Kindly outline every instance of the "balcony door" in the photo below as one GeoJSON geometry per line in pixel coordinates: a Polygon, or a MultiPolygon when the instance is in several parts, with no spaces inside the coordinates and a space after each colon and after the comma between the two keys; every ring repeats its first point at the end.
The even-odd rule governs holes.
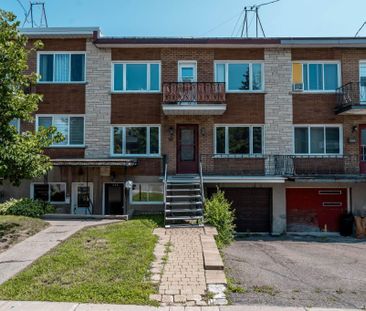
{"type": "Polygon", "coordinates": [[[178,82],[197,82],[197,63],[194,61],[179,61],[178,64],[178,82]]]}
{"type": "Polygon", "coordinates": [[[362,61],[359,66],[360,80],[360,104],[365,105],[366,105],[366,61],[362,61]]]}
{"type": "Polygon", "coordinates": [[[193,174],[198,173],[198,151],[199,147],[198,142],[198,125],[177,125],[177,174],[193,174]]]}
{"type": "Polygon", "coordinates": [[[366,174],[366,124],[362,124],[364,125],[359,125],[359,151],[360,169],[360,173],[362,174],[366,174]]]}

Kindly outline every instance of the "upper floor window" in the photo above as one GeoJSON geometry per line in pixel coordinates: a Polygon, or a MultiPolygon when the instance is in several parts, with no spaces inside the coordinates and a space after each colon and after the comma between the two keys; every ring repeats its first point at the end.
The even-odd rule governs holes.
{"type": "Polygon", "coordinates": [[[215,127],[215,154],[239,155],[262,154],[263,134],[262,126],[240,126],[242,125],[224,126],[219,125],[215,127]]]}
{"type": "Polygon", "coordinates": [[[334,154],[342,154],[342,131],[340,126],[310,125],[312,126],[295,126],[294,131],[295,154],[311,154],[315,155],[334,154]]]}
{"type": "Polygon", "coordinates": [[[38,72],[40,76],[39,82],[67,83],[78,82],[85,82],[85,53],[75,52],[71,53],[63,52],[56,52],[52,53],[38,53],[38,72]]]}
{"type": "Polygon", "coordinates": [[[261,91],[263,91],[263,63],[247,62],[223,62],[219,61],[215,63],[215,82],[226,82],[226,90],[230,92],[261,91]]]}
{"type": "Polygon", "coordinates": [[[38,115],[36,121],[36,126],[37,130],[41,127],[47,128],[52,126],[56,127],[57,131],[63,135],[64,139],[62,142],[53,144],[53,147],[63,146],[84,147],[84,116],[56,115],[38,115]]]}
{"type": "Polygon", "coordinates": [[[160,63],[156,62],[113,62],[113,80],[112,91],[117,92],[160,92],[160,63]]]}
{"type": "Polygon", "coordinates": [[[131,126],[112,127],[112,155],[118,156],[129,155],[151,156],[155,156],[160,154],[160,126],[142,126],[135,125],[131,126]]]}
{"type": "Polygon", "coordinates": [[[340,75],[339,70],[340,66],[338,62],[303,62],[299,63],[293,63],[293,82],[294,88],[298,90],[311,91],[335,91],[340,85],[340,75]]]}

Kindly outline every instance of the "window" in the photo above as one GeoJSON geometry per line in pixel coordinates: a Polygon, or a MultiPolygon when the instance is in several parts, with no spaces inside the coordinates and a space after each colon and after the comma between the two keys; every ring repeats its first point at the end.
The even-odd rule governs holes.
{"type": "Polygon", "coordinates": [[[18,133],[20,132],[20,120],[18,119],[13,119],[9,124],[15,127],[18,133]]]}
{"type": "Polygon", "coordinates": [[[303,84],[303,91],[335,91],[340,85],[339,63],[333,62],[320,63],[316,62],[311,62],[307,63],[293,63],[293,84],[303,84]]]}
{"type": "Polygon", "coordinates": [[[46,183],[48,184],[40,183],[34,183],[33,185],[32,183],[31,194],[33,199],[56,204],[65,203],[66,203],[66,184],[64,183],[46,183]]]}
{"type": "Polygon", "coordinates": [[[133,185],[132,191],[130,192],[131,194],[130,200],[132,204],[160,204],[162,203],[164,199],[163,190],[163,185],[159,183],[153,183],[149,184],[143,183],[138,183],[133,185]]]}
{"type": "Polygon", "coordinates": [[[85,53],[69,53],[59,52],[57,53],[40,53],[38,61],[38,72],[40,76],[39,82],[51,82],[60,83],[81,82],[85,82],[85,53]]]}
{"type": "Polygon", "coordinates": [[[112,90],[115,92],[160,92],[160,63],[119,63],[113,63],[113,85],[112,90]]]}
{"type": "Polygon", "coordinates": [[[235,62],[225,63],[219,62],[215,64],[215,82],[225,82],[227,91],[245,92],[246,91],[263,91],[263,63],[255,63],[235,62]]]}
{"type": "Polygon", "coordinates": [[[239,155],[262,154],[263,131],[262,126],[215,126],[215,153],[218,154],[239,155]]]}
{"type": "Polygon", "coordinates": [[[160,154],[160,126],[124,126],[122,127],[112,127],[112,155],[118,156],[119,155],[130,155],[155,156],[160,154]]]}
{"type": "Polygon", "coordinates": [[[37,130],[41,127],[47,128],[52,126],[56,127],[58,132],[59,132],[64,136],[64,140],[59,143],[51,145],[54,146],[84,146],[84,117],[82,116],[55,115],[50,116],[37,116],[37,130]]]}
{"type": "Polygon", "coordinates": [[[315,125],[313,126],[299,126],[295,127],[294,132],[295,150],[295,154],[313,154],[317,155],[330,154],[342,154],[342,134],[341,127],[335,126],[321,126],[315,125]]]}

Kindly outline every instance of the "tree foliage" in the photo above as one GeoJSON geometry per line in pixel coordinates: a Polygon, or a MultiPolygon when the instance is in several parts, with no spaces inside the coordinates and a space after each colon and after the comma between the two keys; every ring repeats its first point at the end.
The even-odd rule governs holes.
{"type": "Polygon", "coordinates": [[[37,77],[35,73],[29,74],[25,74],[28,69],[27,61],[29,53],[42,47],[42,42],[36,42],[31,49],[27,48],[27,38],[18,31],[19,23],[13,13],[4,11],[0,9],[0,181],[7,180],[16,185],[20,184],[21,180],[26,179],[30,179],[44,175],[52,166],[49,157],[44,154],[43,150],[51,144],[63,140],[62,136],[57,133],[55,128],[42,129],[35,133],[28,131],[19,134],[15,127],[9,124],[12,120],[17,119],[27,122],[33,122],[33,115],[38,108],[37,105],[42,99],[41,95],[26,92],[32,84],[36,82],[37,77]]]}

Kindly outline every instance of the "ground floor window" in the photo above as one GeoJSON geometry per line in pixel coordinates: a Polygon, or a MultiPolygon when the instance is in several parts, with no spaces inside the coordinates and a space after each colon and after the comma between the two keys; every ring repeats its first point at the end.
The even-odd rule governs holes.
{"type": "Polygon", "coordinates": [[[160,154],[160,126],[137,126],[128,126],[112,127],[112,155],[118,156],[119,155],[132,155],[151,156],[155,156],[160,154]]]}
{"type": "Polygon", "coordinates": [[[315,155],[332,154],[342,154],[342,130],[340,126],[329,126],[315,125],[313,126],[296,126],[294,129],[294,137],[295,145],[294,150],[296,154],[311,154],[315,155]]]}
{"type": "Polygon", "coordinates": [[[163,185],[160,183],[135,183],[131,191],[131,203],[134,204],[160,204],[162,203],[164,199],[163,190],[163,185]]]}
{"type": "Polygon", "coordinates": [[[66,184],[64,183],[35,183],[31,185],[31,196],[33,199],[56,204],[59,203],[66,203],[66,184]]]}
{"type": "Polygon", "coordinates": [[[262,154],[263,135],[263,131],[262,126],[244,126],[240,125],[226,126],[221,126],[219,125],[215,127],[215,154],[239,155],[262,154]]]}

